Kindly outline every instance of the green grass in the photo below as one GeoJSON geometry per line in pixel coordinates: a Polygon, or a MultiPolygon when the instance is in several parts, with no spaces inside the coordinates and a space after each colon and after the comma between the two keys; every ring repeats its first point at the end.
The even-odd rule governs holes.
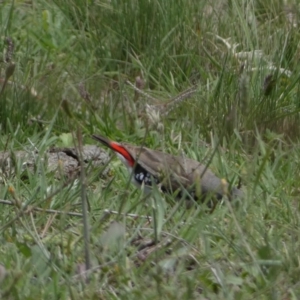
{"type": "Polygon", "coordinates": [[[15,69],[0,97],[0,151],[25,150],[38,156],[36,168],[28,170],[19,159],[13,159],[9,172],[1,165],[0,199],[19,202],[29,208],[35,207],[81,213],[84,185],[90,206],[88,217],[90,239],[89,248],[92,270],[86,282],[77,270],[84,267],[86,248],[82,217],[28,210],[0,203],[0,262],[8,273],[0,285],[0,296],[7,299],[300,299],[299,234],[299,206],[300,158],[299,141],[300,7],[297,0],[285,1],[192,1],[143,0],[121,1],[53,1],[37,0],[33,1],[3,1],[0,7],[2,61],[1,66],[1,88],[8,68],[15,64],[15,69]],[[218,147],[209,167],[218,175],[236,186],[240,181],[248,196],[242,203],[229,203],[225,199],[212,213],[200,202],[188,210],[185,204],[154,190],[151,198],[145,200],[143,194],[129,183],[128,173],[116,157],[109,163],[110,171],[99,177],[104,170],[86,165],[86,185],[79,179],[68,181],[45,167],[44,154],[51,147],[72,146],[72,137],[79,129],[83,135],[83,144],[93,144],[90,134],[100,133],[118,141],[141,144],[176,155],[185,155],[194,159],[209,161],[214,148],[218,147]],[[138,75],[145,81],[145,92],[163,103],[196,83],[198,88],[194,96],[179,103],[170,114],[151,124],[142,108],[156,103],[141,95],[137,100],[127,80],[134,84],[138,75]],[[79,85],[90,94],[90,99],[80,96],[79,85]],[[5,37],[12,38],[15,50],[9,50],[5,37]],[[227,49],[226,40],[232,47],[237,44],[236,48],[227,49]],[[156,245],[146,244],[156,240],[156,245]],[[116,212],[108,214],[105,210],[116,212]]]}

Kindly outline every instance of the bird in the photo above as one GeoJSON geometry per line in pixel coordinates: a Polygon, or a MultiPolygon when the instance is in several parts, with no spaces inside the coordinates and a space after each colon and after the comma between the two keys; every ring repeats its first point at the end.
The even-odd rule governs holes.
{"type": "Polygon", "coordinates": [[[119,143],[111,140],[104,136],[93,134],[92,138],[98,141],[115,152],[119,158],[127,168],[130,174],[132,182],[138,187],[142,187],[142,185],[148,194],[154,184],[158,186],[162,192],[176,195],[178,198],[189,195],[195,200],[203,201],[208,197],[220,200],[226,195],[229,199],[240,198],[244,196],[243,190],[234,187],[229,191],[229,186],[226,180],[221,179],[214,174],[207,166],[195,160],[181,156],[175,156],[161,151],[150,149],[144,146],[137,146],[126,143],[119,143]]]}

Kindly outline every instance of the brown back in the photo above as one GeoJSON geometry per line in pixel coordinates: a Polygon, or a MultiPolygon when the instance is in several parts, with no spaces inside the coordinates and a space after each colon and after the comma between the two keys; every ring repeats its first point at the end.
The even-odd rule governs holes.
{"type": "Polygon", "coordinates": [[[181,187],[183,187],[187,189],[191,187],[200,186],[202,194],[211,193],[216,193],[223,196],[224,183],[222,186],[222,181],[209,169],[204,165],[194,160],[185,157],[175,156],[144,147],[139,147],[128,144],[122,144],[127,149],[134,159],[138,161],[141,166],[154,176],[161,179],[166,189],[170,189],[174,191],[181,187]]]}

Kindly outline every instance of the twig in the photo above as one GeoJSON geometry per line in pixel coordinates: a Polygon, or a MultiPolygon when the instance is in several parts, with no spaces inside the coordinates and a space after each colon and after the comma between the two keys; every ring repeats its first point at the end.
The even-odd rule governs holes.
{"type": "MultiPolygon", "coordinates": [[[[28,206],[28,210],[40,212],[44,212],[52,214],[63,214],[71,216],[79,217],[83,217],[83,214],[81,213],[73,212],[69,212],[60,210],[48,209],[37,207],[28,206]]],[[[110,210],[105,208],[103,212],[107,214],[121,215],[126,217],[137,218],[142,218],[150,220],[153,218],[150,216],[142,215],[127,213],[120,213],[117,211],[110,210]]],[[[12,201],[0,199],[0,204],[8,205],[13,206],[16,204],[12,201]]]]}
{"type": "Polygon", "coordinates": [[[126,217],[139,218],[144,218],[150,220],[153,218],[150,216],[141,215],[128,213],[119,213],[118,211],[114,211],[106,209],[105,208],[104,213],[110,214],[121,215],[126,217]]]}
{"type": "MultiPolygon", "coordinates": [[[[82,214],[80,213],[72,212],[68,212],[60,210],[49,209],[45,209],[38,207],[27,206],[28,210],[40,212],[44,212],[54,214],[63,214],[71,216],[82,217],[82,214]]],[[[4,200],[0,199],[0,204],[11,205],[11,206],[15,206],[15,203],[11,201],[7,200],[4,200]]]]}
{"type": "Polygon", "coordinates": [[[182,101],[192,96],[197,91],[198,87],[199,86],[195,85],[190,88],[189,88],[176,96],[170,99],[166,102],[162,102],[155,98],[154,98],[133,84],[128,80],[125,82],[132,87],[135,91],[141,94],[147,98],[155,102],[156,104],[151,105],[147,105],[149,106],[159,110],[165,115],[168,115],[173,108],[182,101]],[[158,103],[156,102],[160,102],[161,103],[158,103]]]}

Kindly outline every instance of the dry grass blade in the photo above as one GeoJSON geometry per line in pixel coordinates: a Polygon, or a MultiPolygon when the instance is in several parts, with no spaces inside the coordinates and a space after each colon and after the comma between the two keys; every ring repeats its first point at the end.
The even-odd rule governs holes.
{"type": "Polygon", "coordinates": [[[5,42],[6,40],[7,46],[4,62],[5,60],[5,63],[8,63],[12,61],[12,59],[14,52],[14,45],[13,41],[10,37],[6,37],[5,42]]]}
{"type": "Polygon", "coordinates": [[[198,89],[198,85],[195,85],[190,88],[184,91],[175,97],[169,100],[167,103],[156,105],[156,107],[162,106],[160,109],[162,113],[163,116],[166,116],[173,110],[183,101],[191,97],[195,94],[198,89]]]}
{"type": "Polygon", "coordinates": [[[7,44],[7,47],[5,55],[4,62],[9,65],[6,68],[5,74],[5,78],[3,83],[2,88],[0,92],[0,96],[2,95],[4,91],[10,77],[14,74],[15,68],[15,63],[12,62],[12,58],[14,53],[14,45],[13,40],[9,37],[8,36],[5,40],[7,44]]]}
{"type": "Polygon", "coordinates": [[[80,82],[78,86],[78,90],[80,95],[86,102],[91,103],[92,99],[90,94],[86,89],[83,83],[84,82],[80,82]]]}
{"type": "MultiPolygon", "coordinates": [[[[145,92],[141,89],[140,89],[138,85],[136,85],[132,84],[129,80],[126,80],[126,84],[130,85],[135,91],[137,93],[142,95],[146,98],[154,102],[157,102],[158,100],[145,92]]],[[[139,86],[142,88],[143,86],[144,85],[139,86]]]]}

